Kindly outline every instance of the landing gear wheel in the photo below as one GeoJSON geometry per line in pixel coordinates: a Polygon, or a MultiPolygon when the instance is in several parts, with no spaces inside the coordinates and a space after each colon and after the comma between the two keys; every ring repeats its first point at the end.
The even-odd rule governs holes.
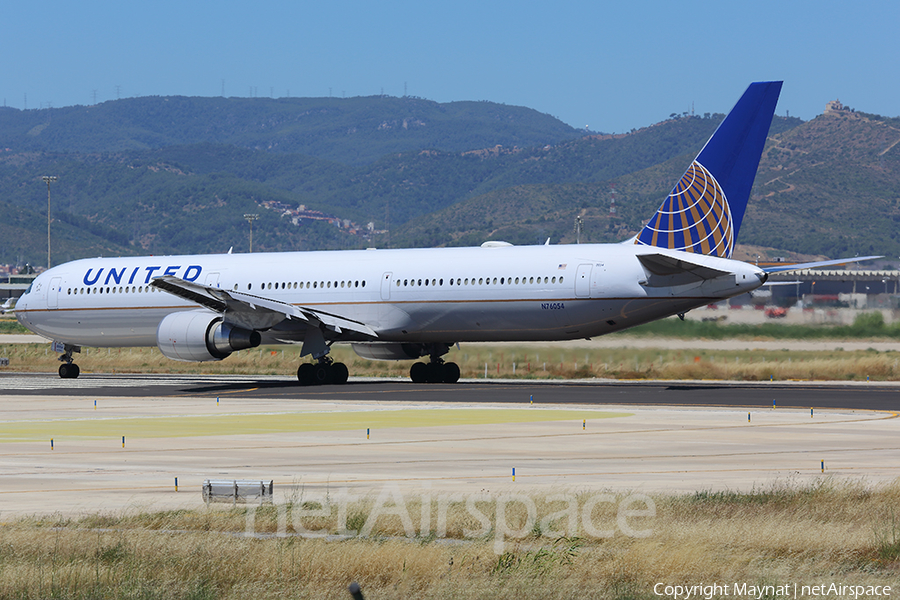
{"type": "Polygon", "coordinates": [[[344,363],[335,363],[331,365],[331,383],[337,385],[341,385],[347,382],[349,375],[348,369],[344,363]]]}
{"type": "Polygon", "coordinates": [[[314,373],[316,385],[321,385],[331,383],[331,376],[332,372],[331,365],[323,363],[322,364],[314,365],[315,370],[314,373]]]}
{"type": "Polygon", "coordinates": [[[432,362],[427,364],[426,365],[426,379],[428,383],[441,383],[443,380],[443,363],[432,362]]]}
{"type": "Polygon", "coordinates": [[[309,363],[303,363],[298,367],[297,375],[300,385],[306,386],[315,385],[316,383],[316,365],[309,363]]]}
{"type": "Polygon", "coordinates": [[[413,383],[426,383],[428,380],[428,369],[426,363],[416,362],[410,367],[410,378],[413,383]]]}
{"type": "Polygon", "coordinates": [[[459,379],[460,375],[460,370],[457,364],[452,362],[443,364],[443,383],[457,383],[459,379]]]}
{"type": "Polygon", "coordinates": [[[60,378],[69,379],[74,379],[78,377],[80,373],[80,369],[77,364],[73,363],[69,364],[61,364],[58,371],[60,378]]]}

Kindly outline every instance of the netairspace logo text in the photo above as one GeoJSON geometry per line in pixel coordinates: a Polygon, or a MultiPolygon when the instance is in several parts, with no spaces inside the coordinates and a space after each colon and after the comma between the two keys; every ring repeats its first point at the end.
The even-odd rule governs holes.
{"type": "Polygon", "coordinates": [[[833,582],[811,585],[794,583],[781,585],[754,585],[745,583],[681,585],[658,583],[653,586],[653,595],[674,600],[711,600],[716,597],[751,598],[758,600],[765,598],[777,598],[796,599],[810,597],[860,598],[891,597],[892,586],[866,585],[850,585],[833,582]]]}
{"type": "MultiPolygon", "coordinates": [[[[464,507],[467,523],[478,524],[475,528],[461,530],[465,539],[490,539],[497,554],[505,552],[507,541],[532,537],[538,532],[541,537],[556,538],[565,537],[610,538],[618,534],[636,538],[650,537],[652,531],[646,519],[656,517],[656,505],[650,496],[638,493],[619,499],[614,494],[602,493],[588,495],[558,494],[545,498],[542,507],[550,514],[539,514],[536,501],[526,494],[514,493],[494,494],[430,493],[404,495],[396,484],[386,484],[372,503],[363,503],[364,498],[344,489],[325,497],[304,497],[288,504],[276,505],[278,535],[288,535],[289,518],[294,535],[316,537],[332,535],[369,537],[376,531],[380,520],[390,519],[401,524],[405,537],[412,538],[432,536],[439,538],[447,537],[450,506],[464,507]],[[317,519],[336,519],[336,524],[325,529],[311,530],[306,527],[317,519]],[[358,529],[347,527],[351,511],[358,517],[363,509],[362,519],[353,519],[358,529]]],[[[256,509],[251,509],[246,512],[245,536],[256,536],[256,509]]]]}

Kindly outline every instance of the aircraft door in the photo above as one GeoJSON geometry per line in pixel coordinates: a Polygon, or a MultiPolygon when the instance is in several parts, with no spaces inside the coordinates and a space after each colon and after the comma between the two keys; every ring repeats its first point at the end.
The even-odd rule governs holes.
{"type": "Polygon", "coordinates": [[[47,293],[47,302],[48,308],[55,309],[58,307],[58,297],[61,285],[61,277],[55,277],[51,279],[47,293]]]}
{"type": "Polygon", "coordinates": [[[590,294],[592,298],[596,298],[603,297],[605,294],[602,286],[605,284],[606,276],[606,268],[604,263],[596,263],[593,268],[591,273],[590,294]]]}
{"type": "Polygon", "coordinates": [[[219,273],[215,272],[207,274],[205,285],[209,287],[215,288],[219,288],[219,273]]]}
{"type": "Polygon", "coordinates": [[[591,278],[592,264],[582,264],[578,266],[576,273],[575,290],[576,297],[589,297],[591,290],[591,278]]]}
{"type": "Polygon", "coordinates": [[[381,282],[381,299],[386,301],[390,300],[392,277],[392,272],[387,272],[383,274],[381,282]]]}

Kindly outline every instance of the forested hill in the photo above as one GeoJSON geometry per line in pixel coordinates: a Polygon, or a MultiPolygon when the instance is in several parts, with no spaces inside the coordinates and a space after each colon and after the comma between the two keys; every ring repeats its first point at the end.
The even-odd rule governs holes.
{"type": "MultiPolygon", "coordinates": [[[[900,256],[900,120],[846,110],[823,114],[801,125],[776,116],[758,171],[738,242],[770,257],[795,253],[835,258],[857,254],[900,256]]],[[[540,243],[547,238],[572,243],[574,215],[580,215],[584,222],[583,242],[616,242],[634,235],[657,207],[696,155],[697,148],[653,165],[598,183],[574,180],[562,185],[521,185],[508,187],[462,201],[437,213],[412,220],[393,232],[395,242],[401,245],[470,244],[489,239],[501,239],[520,244],[540,243]]]]}
{"type": "Polygon", "coordinates": [[[270,152],[297,153],[352,165],[367,164],[387,154],[428,148],[456,152],[499,145],[524,147],[539,146],[580,137],[584,133],[533,109],[486,102],[461,102],[439,103],[412,97],[296,98],[211,98],[177,97],[145,97],[109,101],[96,105],[34,110],[0,109],[0,145],[16,152],[29,151],[77,153],[116,152],[205,143],[220,144],[270,152]]]}
{"type": "MultiPolygon", "coordinates": [[[[582,242],[619,241],[633,235],[654,211],[724,116],[720,114],[672,118],[623,135],[590,135],[530,109],[480,102],[436,103],[413,98],[294,99],[174,98],[125,99],[95,106],[23,111],[0,109],[0,263],[46,263],[47,187],[41,176],[52,174],[53,262],[98,255],[247,251],[249,227],[242,215],[259,214],[254,226],[254,250],[293,250],[478,244],[488,239],[504,239],[513,243],[572,242],[575,216],[585,220],[582,242]]],[[[854,253],[900,255],[900,124],[898,120],[842,110],[804,123],[795,118],[775,117],[738,243],[768,247],[776,255],[792,252],[830,256],[854,253]]]]}

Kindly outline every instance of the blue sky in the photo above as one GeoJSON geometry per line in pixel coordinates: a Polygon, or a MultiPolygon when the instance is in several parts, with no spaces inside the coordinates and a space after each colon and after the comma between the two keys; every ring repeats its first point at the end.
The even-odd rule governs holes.
{"type": "Polygon", "coordinates": [[[121,97],[152,95],[219,96],[224,86],[226,96],[350,96],[405,93],[438,101],[484,100],[531,107],[575,126],[606,132],[622,132],[665,119],[671,112],[727,112],[751,80],[783,79],[785,84],[776,114],[810,119],[822,112],[826,101],[837,98],[855,109],[891,116],[900,116],[900,2],[794,1],[641,2],[403,1],[368,2],[336,0],[326,2],[157,0],[153,2],[81,0],[77,1],[6,2],[0,18],[0,100],[16,108],[56,107],[105,101],[121,97]]]}

